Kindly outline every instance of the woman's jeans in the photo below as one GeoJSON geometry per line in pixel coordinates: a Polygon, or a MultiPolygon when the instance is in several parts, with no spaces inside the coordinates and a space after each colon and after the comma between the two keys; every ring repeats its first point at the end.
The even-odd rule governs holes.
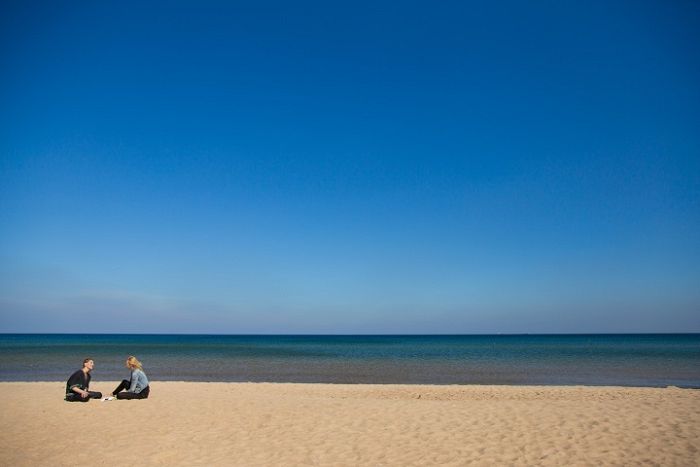
{"type": "Polygon", "coordinates": [[[114,395],[119,399],[143,399],[148,398],[150,391],[149,386],[146,386],[140,393],[130,392],[129,391],[121,392],[130,387],[131,382],[127,380],[123,380],[119,385],[112,393],[114,395]]]}

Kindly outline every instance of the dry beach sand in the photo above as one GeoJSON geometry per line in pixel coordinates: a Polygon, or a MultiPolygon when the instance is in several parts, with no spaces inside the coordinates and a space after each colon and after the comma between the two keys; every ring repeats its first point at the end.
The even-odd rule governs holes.
{"type": "MultiPolygon", "coordinates": [[[[0,465],[97,465],[116,466],[163,465],[406,466],[453,465],[700,465],[700,391],[669,388],[368,385],[153,382],[150,400],[73,403],[62,402],[63,382],[44,383],[0,383],[0,465]]],[[[108,393],[116,383],[94,382],[90,389],[108,393]]]]}

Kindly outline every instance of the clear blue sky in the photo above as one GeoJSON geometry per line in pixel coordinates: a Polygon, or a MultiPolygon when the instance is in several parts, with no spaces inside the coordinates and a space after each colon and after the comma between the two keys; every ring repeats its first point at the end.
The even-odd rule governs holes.
{"type": "Polygon", "coordinates": [[[31,2],[1,2],[0,27],[0,332],[380,333],[700,332],[700,4],[696,2],[298,2],[31,2]]]}

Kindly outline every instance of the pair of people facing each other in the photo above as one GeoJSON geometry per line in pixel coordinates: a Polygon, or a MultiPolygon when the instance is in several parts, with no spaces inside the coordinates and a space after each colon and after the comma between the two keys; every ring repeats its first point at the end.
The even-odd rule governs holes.
{"type": "MultiPolygon", "coordinates": [[[[126,361],[126,366],[131,372],[130,380],[123,380],[119,385],[111,394],[118,399],[143,399],[148,398],[150,391],[148,380],[141,363],[133,356],[129,356],[126,361]]],[[[92,399],[97,399],[102,398],[102,393],[94,391],[89,391],[89,387],[91,379],[90,373],[94,367],[94,360],[90,358],[86,358],[83,362],[83,367],[72,374],[69,378],[66,385],[66,395],[65,400],[72,402],[86,402],[92,399]]]]}

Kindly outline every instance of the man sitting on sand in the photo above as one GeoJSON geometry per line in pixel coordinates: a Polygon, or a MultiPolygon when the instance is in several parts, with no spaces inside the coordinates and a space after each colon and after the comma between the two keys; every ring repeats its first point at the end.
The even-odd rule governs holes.
{"type": "Polygon", "coordinates": [[[94,361],[90,358],[84,359],[82,369],[75,371],[69,378],[67,382],[65,400],[71,402],[87,402],[92,398],[100,399],[102,396],[101,392],[88,391],[91,378],[90,373],[94,367],[94,361]]]}

